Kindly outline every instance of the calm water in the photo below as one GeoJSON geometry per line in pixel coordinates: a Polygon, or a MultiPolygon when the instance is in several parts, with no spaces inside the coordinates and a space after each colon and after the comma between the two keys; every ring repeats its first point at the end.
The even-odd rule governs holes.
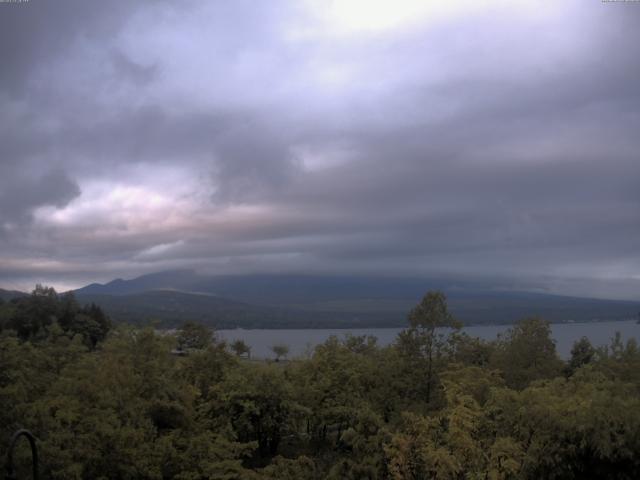
{"type": "MultiPolygon", "coordinates": [[[[216,331],[219,337],[228,341],[239,339],[244,340],[252,349],[252,357],[259,358],[267,358],[274,357],[270,347],[277,344],[287,345],[290,349],[289,358],[303,356],[310,352],[314,346],[324,342],[333,334],[342,339],[346,334],[359,335],[372,335],[378,338],[378,345],[387,345],[393,342],[401,328],[370,328],[368,329],[294,329],[272,330],[261,329],[249,330],[237,329],[216,331]]],[[[585,335],[595,346],[606,345],[618,330],[621,334],[624,341],[633,337],[640,341],[640,325],[633,321],[614,322],[552,324],[552,330],[558,352],[562,357],[567,358],[574,342],[585,335]]],[[[507,330],[509,325],[499,326],[473,326],[464,328],[463,331],[486,340],[494,340],[498,334],[507,330]]]]}

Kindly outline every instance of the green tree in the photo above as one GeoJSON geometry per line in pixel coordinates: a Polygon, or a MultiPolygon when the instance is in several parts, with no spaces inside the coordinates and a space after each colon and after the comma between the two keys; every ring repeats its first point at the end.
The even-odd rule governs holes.
{"type": "Polygon", "coordinates": [[[260,470],[258,478],[261,480],[298,480],[303,479],[308,480],[321,479],[313,459],[303,455],[294,459],[290,459],[279,456],[275,457],[268,466],[260,470]]]}
{"type": "Polygon", "coordinates": [[[361,354],[372,354],[377,352],[377,337],[369,335],[356,336],[358,335],[347,334],[343,342],[344,346],[349,350],[354,353],[361,354]]]}
{"type": "Polygon", "coordinates": [[[426,293],[419,303],[409,313],[410,328],[402,333],[399,337],[399,346],[411,357],[417,357],[425,366],[426,402],[430,403],[435,380],[434,364],[444,352],[449,340],[445,334],[438,331],[438,329],[449,329],[448,333],[461,329],[461,324],[449,313],[445,294],[438,291],[431,291],[426,293]]]}
{"type": "Polygon", "coordinates": [[[398,391],[389,386],[393,364],[386,362],[380,352],[367,349],[362,353],[353,352],[353,343],[348,337],[343,341],[332,335],[325,343],[317,346],[311,360],[293,364],[285,371],[293,383],[296,402],[304,407],[304,429],[310,448],[319,451],[326,449],[345,448],[343,433],[356,427],[362,417],[360,413],[366,411],[382,416],[388,414],[387,406],[399,398],[398,391]]]}
{"type": "Polygon", "coordinates": [[[14,304],[8,309],[2,309],[7,316],[4,325],[16,331],[18,336],[23,340],[34,340],[43,341],[49,335],[51,326],[55,324],[69,336],[80,335],[88,347],[95,348],[97,344],[105,339],[111,327],[110,320],[100,307],[94,304],[88,305],[81,308],[78,304],[73,293],[58,295],[53,288],[37,285],[30,296],[16,299],[14,304]]]}
{"type": "Polygon", "coordinates": [[[252,461],[255,466],[261,466],[268,460],[277,455],[280,444],[284,437],[296,436],[301,412],[299,407],[293,398],[291,387],[285,376],[285,370],[274,365],[249,363],[239,365],[227,374],[224,379],[216,388],[203,410],[207,412],[206,416],[214,423],[217,418],[230,424],[238,441],[245,443],[254,443],[258,446],[252,461]]]}
{"type": "Polygon", "coordinates": [[[241,357],[245,355],[250,359],[251,353],[251,347],[242,340],[238,339],[233,342],[230,345],[231,350],[237,355],[235,356],[241,357]]]}
{"type": "Polygon", "coordinates": [[[0,305],[0,332],[11,328],[10,324],[9,324],[15,312],[15,301],[11,302],[7,302],[3,301],[0,305]]]}
{"type": "Polygon", "coordinates": [[[74,317],[69,329],[68,332],[72,334],[77,334],[82,336],[86,345],[91,348],[95,348],[99,341],[105,340],[109,327],[105,324],[101,324],[93,317],[85,313],[77,313],[74,317]]]}
{"type": "Polygon", "coordinates": [[[533,479],[543,478],[552,479],[614,478],[631,480],[640,476],[640,458],[636,455],[640,448],[640,400],[633,385],[607,379],[602,373],[587,368],[580,369],[569,379],[561,377],[545,382],[538,382],[521,391],[506,389],[495,390],[492,400],[486,405],[486,414],[491,420],[490,430],[499,436],[512,438],[523,453],[521,469],[518,478],[533,479]]]}
{"type": "Polygon", "coordinates": [[[53,288],[38,284],[30,296],[18,299],[15,311],[12,317],[8,323],[9,328],[15,330],[20,338],[24,340],[29,339],[41,339],[46,337],[46,328],[58,319],[58,298],[57,294],[53,288]]]}
{"type": "Polygon", "coordinates": [[[61,328],[65,331],[71,330],[75,318],[81,310],[75,296],[71,291],[60,296],[59,300],[58,315],[58,322],[61,328]]]}
{"type": "Polygon", "coordinates": [[[452,358],[455,362],[459,362],[471,366],[485,367],[489,365],[495,349],[495,342],[482,339],[477,337],[471,336],[464,332],[454,332],[451,336],[451,342],[453,349],[452,358]]]}
{"type": "Polygon", "coordinates": [[[213,330],[209,327],[198,323],[189,321],[190,322],[185,322],[179,330],[177,336],[177,341],[178,349],[186,351],[191,350],[200,350],[205,349],[212,344],[214,336],[213,330]]]}
{"type": "Polygon", "coordinates": [[[445,403],[443,408],[427,416],[406,412],[398,429],[384,447],[387,458],[390,477],[399,480],[415,480],[427,478],[455,480],[469,478],[511,479],[522,478],[519,474],[522,468],[524,453],[520,444],[510,437],[500,435],[500,431],[492,424],[493,416],[488,414],[488,405],[494,388],[499,388],[501,382],[497,375],[478,367],[457,366],[443,374],[442,382],[445,393],[445,403]]]}
{"type": "Polygon", "coordinates": [[[237,443],[228,429],[214,429],[198,415],[198,392],[179,365],[191,361],[191,356],[183,359],[169,354],[172,339],[156,335],[151,329],[141,330],[118,328],[99,352],[86,354],[70,368],[64,369],[46,393],[38,397],[30,409],[30,426],[40,435],[46,478],[158,479],[168,478],[205,480],[209,478],[244,479],[249,475],[242,465],[242,460],[254,447],[237,443]]]}
{"type": "Polygon", "coordinates": [[[579,368],[592,362],[596,353],[595,349],[587,338],[583,336],[581,339],[575,342],[571,350],[571,355],[567,365],[567,373],[569,376],[574,374],[579,368]]]}
{"type": "Polygon", "coordinates": [[[276,344],[278,345],[273,345],[271,348],[272,352],[276,355],[276,359],[274,360],[278,361],[282,358],[286,358],[289,353],[289,348],[287,345],[281,344],[276,344]]]}
{"type": "Polygon", "coordinates": [[[611,340],[610,344],[597,349],[596,354],[596,361],[593,367],[606,374],[608,378],[614,378],[637,386],[640,395],[640,349],[636,340],[632,338],[624,342],[620,333],[616,332],[615,336],[611,340]]]}
{"type": "Polygon", "coordinates": [[[195,351],[183,358],[177,365],[178,375],[188,381],[191,386],[196,389],[199,398],[204,402],[210,400],[215,393],[217,387],[235,367],[238,361],[226,350],[224,343],[214,343],[205,350],[195,351]]]}
{"type": "Polygon", "coordinates": [[[356,411],[349,423],[349,427],[343,431],[339,438],[337,446],[339,450],[343,455],[331,468],[326,478],[328,480],[357,479],[367,479],[374,480],[386,478],[387,470],[383,445],[389,438],[388,432],[384,426],[381,417],[366,405],[356,411]]]}
{"type": "Polygon", "coordinates": [[[520,389],[525,388],[531,381],[556,377],[562,372],[563,364],[556,352],[554,339],[552,339],[551,330],[549,322],[536,318],[529,318],[521,321],[507,331],[504,336],[499,338],[494,353],[491,364],[495,368],[502,370],[507,385],[513,388],[520,389]]]}

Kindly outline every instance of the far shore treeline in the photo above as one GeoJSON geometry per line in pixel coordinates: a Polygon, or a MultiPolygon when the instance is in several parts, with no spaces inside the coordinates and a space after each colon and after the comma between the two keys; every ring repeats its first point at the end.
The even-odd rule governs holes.
{"type": "MultiPolygon", "coordinates": [[[[567,361],[559,359],[546,320],[526,317],[492,342],[461,333],[459,322],[450,313],[444,293],[429,291],[409,313],[406,326],[392,345],[380,347],[373,336],[332,337],[303,359],[288,359],[286,345],[274,345],[274,360],[256,361],[242,342],[229,345],[217,339],[212,329],[188,321],[172,335],[161,335],[153,329],[114,324],[96,304],[81,305],[72,294],[59,295],[52,289],[38,285],[31,295],[0,301],[0,455],[4,458],[12,432],[27,427],[38,439],[43,479],[67,479],[294,480],[553,479],[640,479],[640,350],[634,339],[626,340],[617,335],[607,347],[594,348],[585,337],[576,342],[567,361]]],[[[22,443],[16,458],[22,473],[28,470],[29,453],[22,443]]]]}

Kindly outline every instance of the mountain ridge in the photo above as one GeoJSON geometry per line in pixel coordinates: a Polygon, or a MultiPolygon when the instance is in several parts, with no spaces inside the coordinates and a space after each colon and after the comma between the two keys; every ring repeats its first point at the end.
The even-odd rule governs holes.
{"type": "Polygon", "coordinates": [[[29,295],[27,293],[15,290],[8,290],[0,288],[0,299],[7,301],[11,300],[11,299],[25,296],[29,295]]]}
{"type": "Polygon", "coordinates": [[[554,322],[636,319],[640,303],[628,300],[611,300],[566,296],[535,292],[484,290],[471,282],[448,282],[437,279],[295,275],[202,275],[186,269],[153,273],[129,280],[118,279],[104,284],[91,284],[75,291],[80,301],[94,301],[115,317],[136,323],[154,318],[173,325],[185,320],[195,320],[226,327],[260,328],[377,327],[406,325],[406,314],[427,290],[440,289],[447,294],[451,311],[466,324],[497,324],[512,323],[524,317],[539,316],[554,322]]]}

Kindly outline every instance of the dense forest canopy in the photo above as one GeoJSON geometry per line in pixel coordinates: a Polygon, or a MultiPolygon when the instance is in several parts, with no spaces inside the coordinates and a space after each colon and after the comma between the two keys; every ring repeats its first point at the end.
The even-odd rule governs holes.
{"type": "MultiPolygon", "coordinates": [[[[38,286],[31,296],[0,304],[0,452],[5,452],[11,432],[25,426],[38,437],[44,478],[58,479],[394,479],[531,479],[640,478],[640,351],[635,341],[615,337],[609,346],[596,349],[585,338],[577,342],[567,363],[557,357],[548,322],[535,318],[524,319],[493,342],[466,336],[448,310],[445,295],[432,291],[410,312],[408,326],[390,347],[378,347],[375,337],[332,337],[305,358],[286,359],[286,345],[273,349],[279,361],[253,361],[245,344],[229,346],[198,325],[188,323],[175,335],[162,335],[149,328],[115,327],[96,305],[80,306],[71,295],[57,295],[52,289],[38,286]]],[[[26,465],[29,454],[21,449],[18,461],[26,465]]]]}

